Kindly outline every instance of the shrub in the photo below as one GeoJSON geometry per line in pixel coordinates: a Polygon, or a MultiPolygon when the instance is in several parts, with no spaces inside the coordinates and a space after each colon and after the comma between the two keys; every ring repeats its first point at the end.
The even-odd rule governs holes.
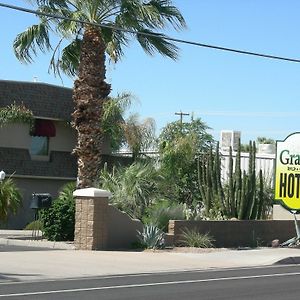
{"type": "Polygon", "coordinates": [[[69,241],[74,240],[75,214],[75,202],[73,196],[73,192],[75,189],[75,183],[69,183],[64,186],[61,191],[57,199],[53,201],[53,205],[48,209],[41,211],[41,218],[43,225],[43,234],[46,239],[53,241],[69,241]]]}
{"type": "Polygon", "coordinates": [[[142,232],[137,231],[138,235],[137,236],[142,247],[148,249],[154,249],[163,248],[164,244],[164,234],[157,226],[153,225],[145,225],[142,232]]]}
{"type": "Polygon", "coordinates": [[[22,198],[21,194],[19,190],[12,179],[10,177],[2,181],[0,181],[0,221],[6,221],[9,213],[11,213],[15,214],[20,206],[22,202],[22,198]]]}
{"type": "Polygon", "coordinates": [[[215,241],[208,233],[202,234],[198,232],[194,229],[188,230],[190,229],[186,229],[182,231],[182,239],[180,240],[180,244],[183,246],[191,247],[204,248],[209,248],[213,247],[213,242],[215,241]]]}
{"type": "Polygon", "coordinates": [[[38,220],[36,220],[26,225],[27,226],[23,229],[26,230],[41,230],[42,232],[43,228],[43,224],[42,221],[38,220]]]}

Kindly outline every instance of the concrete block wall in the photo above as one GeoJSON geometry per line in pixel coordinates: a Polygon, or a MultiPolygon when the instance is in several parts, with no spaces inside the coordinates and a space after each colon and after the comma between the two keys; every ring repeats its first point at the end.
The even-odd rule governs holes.
{"type": "Polygon", "coordinates": [[[174,245],[179,245],[182,238],[182,231],[186,229],[195,230],[200,233],[209,233],[215,240],[215,247],[246,247],[265,246],[269,246],[274,239],[278,239],[283,242],[295,236],[296,235],[294,223],[293,221],[283,220],[252,220],[230,221],[183,221],[171,220],[169,224],[168,234],[170,235],[169,239],[173,241],[174,245]]]}
{"type": "Polygon", "coordinates": [[[143,226],[139,220],[133,220],[125,213],[108,204],[108,198],[110,197],[110,193],[106,191],[92,188],[88,188],[86,189],[76,190],[74,193],[76,203],[75,224],[75,248],[79,250],[97,250],[120,249],[126,249],[131,248],[133,243],[137,241],[137,230],[141,231],[143,226]]]}

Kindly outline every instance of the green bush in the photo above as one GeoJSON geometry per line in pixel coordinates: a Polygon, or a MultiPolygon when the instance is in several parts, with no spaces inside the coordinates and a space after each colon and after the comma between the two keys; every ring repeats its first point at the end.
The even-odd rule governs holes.
{"type": "Polygon", "coordinates": [[[213,243],[215,240],[208,233],[202,234],[198,232],[194,229],[188,230],[190,229],[186,229],[182,231],[182,238],[179,243],[183,246],[191,247],[204,248],[210,248],[214,246],[213,243]]]}
{"type": "Polygon", "coordinates": [[[164,234],[157,226],[153,225],[145,225],[142,232],[136,231],[139,232],[137,236],[142,247],[148,249],[154,249],[163,248],[164,244],[164,234]]]}
{"type": "Polygon", "coordinates": [[[75,189],[75,183],[70,183],[65,185],[56,200],[54,200],[52,206],[48,209],[41,211],[41,218],[43,225],[43,234],[46,239],[53,241],[69,241],[74,240],[75,214],[75,202],[73,196],[73,192],[75,189]]]}

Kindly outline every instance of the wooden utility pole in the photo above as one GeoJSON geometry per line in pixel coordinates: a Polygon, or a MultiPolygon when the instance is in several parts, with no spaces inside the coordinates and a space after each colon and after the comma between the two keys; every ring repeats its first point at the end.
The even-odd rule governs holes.
{"type": "Polygon", "coordinates": [[[180,117],[180,122],[182,126],[183,120],[183,116],[188,116],[191,114],[187,113],[183,113],[182,111],[178,112],[175,112],[175,115],[179,115],[180,117]]]}

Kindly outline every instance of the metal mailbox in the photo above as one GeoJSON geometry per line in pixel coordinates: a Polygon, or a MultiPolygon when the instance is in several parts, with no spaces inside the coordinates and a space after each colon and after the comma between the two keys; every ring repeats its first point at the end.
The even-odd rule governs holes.
{"type": "Polygon", "coordinates": [[[52,202],[52,198],[51,194],[47,193],[33,193],[32,195],[32,199],[30,207],[32,209],[41,209],[48,208],[51,206],[52,202]]]}

